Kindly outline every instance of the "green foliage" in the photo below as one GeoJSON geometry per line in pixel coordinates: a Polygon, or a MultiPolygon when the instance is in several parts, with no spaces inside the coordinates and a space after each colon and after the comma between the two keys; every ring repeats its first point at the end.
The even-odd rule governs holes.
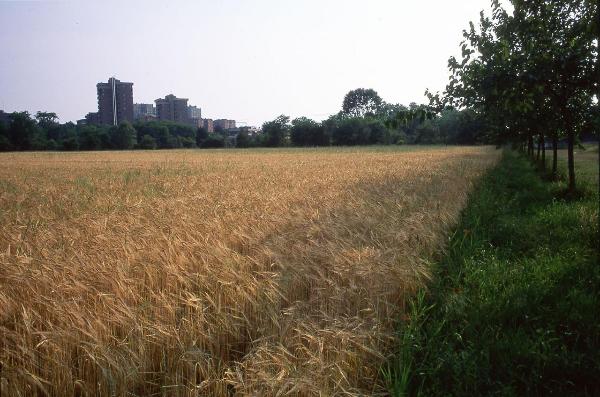
{"type": "Polygon", "coordinates": [[[39,127],[40,126],[35,125],[33,134],[31,138],[30,145],[29,149],[39,151],[47,149],[48,141],[47,136],[44,130],[39,127]]]}
{"type": "Polygon", "coordinates": [[[293,120],[290,132],[291,143],[295,146],[325,146],[329,145],[330,137],[326,134],[323,125],[305,117],[301,117],[293,120]]]}
{"type": "Polygon", "coordinates": [[[304,117],[295,118],[289,127],[289,118],[282,116],[263,125],[262,133],[252,142],[257,146],[286,146],[289,142],[295,146],[362,145],[416,143],[431,144],[448,143],[446,144],[475,144],[487,142],[486,126],[479,116],[470,111],[444,111],[438,119],[428,106],[411,103],[409,107],[398,105],[388,104],[380,100],[366,101],[361,102],[358,98],[373,97],[374,90],[359,90],[350,91],[346,97],[353,100],[346,101],[346,110],[333,115],[321,123],[304,117]],[[370,106],[364,103],[378,103],[377,107],[370,107],[370,111],[349,110],[348,103],[363,103],[359,107],[363,110],[370,106]],[[352,116],[349,114],[364,114],[363,116],[352,116]]]}
{"type": "Polygon", "coordinates": [[[290,127],[289,123],[290,119],[289,117],[284,115],[280,115],[274,120],[264,123],[262,127],[262,132],[265,136],[264,141],[265,146],[270,147],[275,147],[284,146],[288,143],[289,139],[289,133],[290,127]]]}
{"type": "Polygon", "coordinates": [[[543,182],[529,161],[508,151],[499,167],[484,178],[473,194],[460,223],[450,241],[447,254],[437,265],[428,294],[420,293],[411,303],[410,318],[401,328],[401,343],[397,357],[384,372],[393,395],[432,395],[455,396],[490,395],[572,395],[591,396],[600,394],[600,325],[596,319],[600,302],[600,270],[596,256],[600,249],[598,237],[598,185],[591,186],[582,199],[571,201],[561,199],[562,185],[543,182]]]}
{"type": "Polygon", "coordinates": [[[334,145],[358,145],[381,144],[388,143],[389,137],[387,129],[382,120],[372,117],[349,117],[337,116],[329,119],[326,123],[326,130],[330,136],[334,145]]]}
{"type": "Polygon", "coordinates": [[[30,117],[29,113],[25,111],[26,112],[15,112],[10,115],[10,120],[11,120],[8,133],[8,138],[10,142],[11,146],[14,150],[28,150],[32,149],[32,145],[34,138],[38,133],[38,129],[35,121],[30,117]]]}
{"type": "MultiPolygon", "coordinates": [[[[47,140],[51,147],[53,144],[49,143],[50,141],[54,141],[54,149],[48,147],[49,150],[55,150],[56,146],[56,142],[61,140],[62,126],[58,122],[58,117],[56,113],[52,112],[44,112],[38,111],[35,117],[37,121],[38,126],[43,130],[42,134],[47,140]]],[[[41,147],[40,150],[44,150],[44,147],[41,147]]],[[[42,138],[41,141],[46,140],[42,138]]]]}
{"type": "Polygon", "coordinates": [[[137,135],[135,130],[130,123],[126,122],[121,122],[118,127],[114,127],[110,129],[110,136],[111,146],[113,149],[124,150],[132,149],[137,143],[137,135]]]}
{"type": "Polygon", "coordinates": [[[141,140],[144,135],[148,135],[154,138],[159,149],[165,149],[187,147],[196,147],[198,143],[198,128],[188,125],[175,123],[167,121],[151,121],[147,122],[138,122],[133,125],[137,133],[137,139],[141,140]]]}
{"type": "Polygon", "coordinates": [[[375,90],[371,89],[358,88],[347,93],[343,101],[342,111],[346,116],[355,117],[374,116],[379,112],[383,102],[375,90]]]}
{"type": "Polygon", "coordinates": [[[236,147],[241,148],[247,148],[251,146],[252,142],[247,132],[244,131],[240,131],[236,138],[236,147]]]}
{"type": "Polygon", "coordinates": [[[166,125],[171,135],[184,138],[191,138],[195,141],[197,134],[197,128],[186,124],[183,124],[167,122],[166,125]]]}
{"type": "MultiPolygon", "coordinates": [[[[598,94],[598,22],[593,22],[598,14],[598,2],[581,0],[541,1],[511,1],[514,10],[510,13],[495,0],[493,0],[491,18],[482,13],[478,28],[472,23],[463,35],[465,39],[461,44],[462,60],[451,57],[448,63],[451,74],[449,83],[443,96],[428,94],[432,104],[440,110],[445,107],[468,108],[484,116],[495,143],[527,144],[529,154],[533,155],[535,139],[543,146],[547,136],[551,137],[554,145],[561,136],[566,136],[569,147],[569,190],[575,191],[575,174],[572,148],[580,133],[594,129],[592,121],[595,108],[593,97],[598,94]]],[[[557,169],[553,166],[554,175],[557,169]]]]}
{"type": "Polygon", "coordinates": [[[489,128],[482,115],[470,109],[460,111],[453,109],[444,109],[436,119],[432,120],[433,124],[437,127],[439,136],[439,141],[449,144],[457,144],[461,145],[470,144],[476,144],[490,142],[489,133],[489,128]]]}
{"type": "Polygon", "coordinates": [[[139,148],[142,149],[156,149],[157,147],[157,143],[155,138],[147,134],[145,134],[142,138],[139,143],[139,148]]]}
{"type": "Polygon", "coordinates": [[[85,125],[78,128],[78,137],[79,149],[84,150],[96,150],[105,149],[110,147],[110,138],[109,133],[107,128],[94,125],[85,125]]]}
{"type": "Polygon", "coordinates": [[[52,112],[44,112],[38,111],[35,117],[38,123],[42,128],[47,129],[54,127],[58,125],[58,117],[56,113],[52,112]]]}
{"type": "Polygon", "coordinates": [[[79,140],[76,127],[71,123],[67,123],[61,127],[61,133],[60,138],[57,142],[57,149],[69,151],[75,150],[79,150],[79,140]]]}
{"type": "Polygon", "coordinates": [[[355,145],[362,145],[367,144],[370,132],[364,118],[359,117],[340,118],[336,123],[330,126],[331,130],[332,142],[335,145],[346,145],[350,146],[355,145]]]}
{"type": "Polygon", "coordinates": [[[207,138],[202,143],[202,148],[223,148],[225,145],[225,139],[223,135],[219,134],[209,134],[207,138]]]}
{"type": "Polygon", "coordinates": [[[54,151],[59,149],[59,147],[57,143],[54,139],[49,139],[45,142],[45,146],[40,150],[45,150],[54,151]]]}
{"type": "Polygon", "coordinates": [[[7,151],[12,149],[12,145],[10,141],[8,127],[2,122],[0,122],[0,151],[7,151]]]}
{"type": "Polygon", "coordinates": [[[178,136],[177,138],[179,147],[188,148],[192,148],[196,147],[196,139],[188,136],[178,136]]]}
{"type": "Polygon", "coordinates": [[[422,144],[432,144],[441,141],[439,127],[435,123],[430,120],[426,120],[418,126],[415,132],[415,143],[422,144]]]}
{"type": "Polygon", "coordinates": [[[202,146],[202,142],[208,138],[208,132],[204,127],[200,127],[197,129],[196,136],[196,144],[199,148],[200,147],[202,146]]]}
{"type": "Polygon", "coordinates": [[[403,128],[414,133],[417,127],[426,121],[434,118],[434,114],[428,106],[422,105],[418,105],[414,102],[409,105],[409,108],[399,109],[388,116],[385,121],[391,128],[403,128]]]}
{"type": "Polygon", "coordinates": [[[164,148],[168,149],[169,148],[177,148],[177,142],[176,138],[171,135],[167,126],[163,125],[157,125],[155,129],[154,129],[149,133],[154,133],[156,136],[156,138],[159,148],[163,149],[164,148]]]}

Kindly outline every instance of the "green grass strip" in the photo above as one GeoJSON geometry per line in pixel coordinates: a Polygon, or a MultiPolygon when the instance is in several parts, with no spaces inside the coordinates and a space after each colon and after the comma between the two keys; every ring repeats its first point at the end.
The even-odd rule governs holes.
{"type": "Polygon", "coordinates": [[[383,371],[391,395],[456,396],[495,395],[504,396],[523,395],[600,396],[600,279],[598,213],[598,185],[583,186],[584,193],[576,200],[564,201],[564,183],[543,181],[532,164],[516,152],[506,152],[500,164],[483,179],[475,190],[455,232],[451,238],[446,256],[435,265],[434,281],[412,301],[408,319],[400,328],[400,343],[397,354],[383,371]]]}

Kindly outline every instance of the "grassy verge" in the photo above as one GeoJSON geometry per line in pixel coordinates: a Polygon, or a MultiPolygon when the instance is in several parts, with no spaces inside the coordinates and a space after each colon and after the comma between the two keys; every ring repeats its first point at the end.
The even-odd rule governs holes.
{"type": "Polygon", "coordinates": [[[600,395],[600,279],[598,219],[598,187],[589,185],[583,187],[585,194],[576,201],[561,200],[564,184],[543,182],[529,162],[515,153],[507,152],[499,166],[484,178],[476,190],[449,245],[448,253],[436,266],[434,282],[413,300],[409,317],[400,330],[401,345],[396,356],[384,371],[391,395],[433,395],[456,396],[491,395],[600,395]]]}

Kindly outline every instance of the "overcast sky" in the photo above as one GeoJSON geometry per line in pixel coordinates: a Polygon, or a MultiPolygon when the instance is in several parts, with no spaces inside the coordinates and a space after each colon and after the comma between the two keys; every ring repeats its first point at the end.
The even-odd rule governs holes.
{"type": "Polygon", "coordinates": [[[470,20],[477,21],[480,10],[489,10],[489,0],[317,0],[124,1],[0,1],[0,110],[56,111],[62,121],[76,120],[97,109],[96,84],[112,76],[134,83],[134,102],[149,103],[168,94],[189,98],[189,103],[202,108],[203,118],[230,118],[256,126],[281,114],[309,117],[320,120],[340,110],[344,95],[353,88],[374,88],[385,101],[394,103],[425,102],[425,88],[435,91],[443,89],[448,79],[447,58],[458,54],[462,31],[470,20]]]}

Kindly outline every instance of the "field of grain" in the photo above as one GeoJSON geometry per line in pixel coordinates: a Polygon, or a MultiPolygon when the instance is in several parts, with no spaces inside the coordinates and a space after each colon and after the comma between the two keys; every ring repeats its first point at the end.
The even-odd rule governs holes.
{"type": "Polygon", "coordinates": [[[394,320],[401,317],[406,297],[428,278],[427,260],[441,250],[476,178],[499,159],[499,150],[480,148],[298,150],[94,152],[86,153],[0,153],[0,350],[2,395],[226,396],[231,395],[374,395],[384,390],[378,371],[394,343],[394,320]]]}

